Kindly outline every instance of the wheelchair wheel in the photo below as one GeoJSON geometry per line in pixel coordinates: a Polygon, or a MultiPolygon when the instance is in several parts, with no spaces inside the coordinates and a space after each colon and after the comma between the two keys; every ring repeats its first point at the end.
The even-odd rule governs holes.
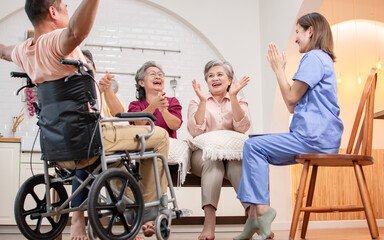
{"type": "Polygon", "coordinates": [[[89,221],[88,220],[87,228],[86,226],[87,233],[89,240],[98,240],[98,238],[94,232],[89,221]]]}
{"type": "Polygon", "coordinates": [[[161,214],[156,218],[155,223],[155,230],[156,236],[158,240],[166,240],[169,238],[170,234],[169,222],[168,218],[169,217],[164,214],[161,214]]]}
{"type": "Polygon", "coordinates": [[[141,191],[137,182],[131,174],[122,169],[113,168],[105,171],[98,176],[92,185],[88,198],[88,217],[93,231],[101,240],[113,240],[132,239],[136,236],[140,229],[142,222],[144,207],[144,201],[141,191]]]}
{"type": "MultiPolygon", "coordinates": [[[[33,176],[26,180],[21,187],[18,192],[15,200],[14,211],[16,222],[19,229],[26,238],[39,240],[44,239],[54,239],[61,234],[67,223],[69,214],[60,214],[56,220],[55,216],[43,217],[40,215],[47,212],[46,205],[46,186],[43,173],[33,176]]],[[[54,203],[52,197],[51,198],[52,207],[59,207],[67,200],[68,196],[66,191],[62,183],[56,182],[50,184],[50,195],[56,194],[58,198],[54,203]]]]}

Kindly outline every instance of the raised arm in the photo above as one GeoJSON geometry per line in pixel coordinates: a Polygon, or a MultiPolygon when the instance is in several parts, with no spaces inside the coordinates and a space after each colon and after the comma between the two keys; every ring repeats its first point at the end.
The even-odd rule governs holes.
{"type": "Polygon", "coordinates": [[[8,61],[12,61],[11,56],[12,50],[13,50],[15,46],[14,45],[10,46],[5,46],[4,44],[0,44],[0,58],[8,61]]]}
{"type": "Polygon", "coordinates": [[[250,80],[250,78],[248,77],[243,77],[242,79],[237,82],[234,82],[234,80],[232,80],[232,84],[229,90],[229,95],[231,100],[231,104],[233,115],[234,120],[237,122],[238,122],[243,119],[243,118],[245,114],[244,110],[241,107],[237,97],[238,92],[247,85],[250,80]]]}
{"type": "Polygon", "coordinates": [[[295,108],[296,104],[306,92],[309,86],[305,83],[301,81],[295,81],[291,86],[288,82],[285,73],[285,68],[286,60],[284,54],[280,53],[276,45],[271,43],[269,47],[267,58],[272,68],[275,73],[284,101],[290,113],[293,113],[295,108]]]}
{"type": "Polygon", "coordinates": [[[107,70],[106,73],[99,81],[100,89],[103,94],[107,105],[109,109],[111,114],[114,116],[118,113],[123,112],[125,112],[125,110],[119,99],[118,99],[111,86],[112,80],[114,77],[114,75],[110,74],[107,70]]]}
{"type": "Polygon", "coordinates": [[[69,21],[68,27],[64,31],[60,39],[60,48],[63,54],[66,55],[72,52],[75,48],[81,44],[84,39],[88,36],[91,30],[95,20],[100,0],[83,0],[69,21]]]}
{"type": "Polygon", "coordinates": [[[200,125],[203,124],[205,116],[206,106],[207,97],[206,96],[203,92],[201,88],[200,84],[197,83],[195,79],[192,82],[193,87],[196,94],[199,97],[200,101],[196,111],[194,115],[194,117],[196,124],[200,125]]]}

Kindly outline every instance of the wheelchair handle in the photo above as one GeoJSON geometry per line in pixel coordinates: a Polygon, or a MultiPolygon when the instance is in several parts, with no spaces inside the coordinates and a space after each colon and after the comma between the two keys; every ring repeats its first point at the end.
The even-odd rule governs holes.
{"type": "Polygon", "coordinates": [[[10,76],[14,78],[29,78],[27,74],[23,72],[10,72],[10,76]]]}
{"type": "Polygon", "coordinates": [[[10,72],[10,76],[14,78],[26,78],[26,85],[23,86],[16,91],[16,95],[19,95],[20,91],[25,88],[32,88],[36,86],[31,80],[27,74],[23,72],[10,72]]]}
{"type": "MultiPolygon", "coordinates": [[[[92,68],[86,63],[79,60],[67,59],[65,59],[61,58],[60,61],[61,64],[72,65],[77,67],[78,69],[79,74],[83,75],[87,75],[82,66],[85,66],[87,70],[92,70],[92,68]]],[[[69,81],[67,80],[71,77],[67,77],[66,81],[69,81]]]]}
{"type": "Polygon", "coordinates": [[[78,60],[66,59],[61,58],[60,61],[61,64],[72,65],[77,66],[81,66],[83,63],[82,62],[78,60]]]}

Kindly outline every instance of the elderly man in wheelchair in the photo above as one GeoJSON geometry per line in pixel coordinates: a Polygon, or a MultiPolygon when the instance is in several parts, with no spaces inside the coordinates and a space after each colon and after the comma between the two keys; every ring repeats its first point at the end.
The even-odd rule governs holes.
{"type": "Polygon", "coordinates": [[[20,230],[28,239],[53,239],[62,233],[68,219],[69,212],[88,209],[89,222],[92,229],[89,233],[91,238],[98,237],[102,239],[133,239],[139,231],[142,222],[155,219],[155,232],[158,239],[169,239],[171,219],[180,216],[166,159],[169,146],[168,134],[164,129],[155,127],[153,123],[156,119],[150,113],[119,113],[115,117],[102,119],[98,110],[97,97],[92,71],[84,71],[91,68],[84,62],[62,59],[63,64],[77,65],[79,72],[62,79],[38,84],[38,94],[39,104],[38,109],[42,157],[44,161],[44,173],[33,176],[22,185],[15,200],[15,217],[20,230]],[[88,197],[78,206],[70,208],[69,203],[84,189],[89,189],[88,197]],[[150,121],[151,126],[131,126],[119,124],[103,124],[109,122],[135,121],[144,119],[150,121]],[[63,184],[75,180],[80,181],[80,186],[68,197],[63,184]],[[140,168],[146,167],[143,175],[139,187],[136,160],[151,164],[141,164],[140,168]],[[75,173],[76,169],[83,169],[89,173],[85,180],[78,178],[75,173]],[[36,189],[40,185],[46,189],[41,198],[36,189]],[[27,208],[26,199],[34,199],[33,207],[27,208]],[[55,169],[58,177],[49,176],[49,168],[55,169]],[[166,194],[167,179],[171,195],[170,199],[166,194]],[[173,203],[173,207],[168,209],[168,203],[173,203]],[[149,210],[147,215],[144,210],[149,210]]]}

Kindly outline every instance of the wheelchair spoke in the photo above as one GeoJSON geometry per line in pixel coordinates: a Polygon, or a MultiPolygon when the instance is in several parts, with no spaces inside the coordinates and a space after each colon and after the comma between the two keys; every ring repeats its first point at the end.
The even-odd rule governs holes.
{"type": "Polygon", "coordinates": [[[115,205],[113,204],[109,204],[105,205],[98,205],[94,208],[99,211],[102,210],[108,210],[113,211],[115,209],[115,205]]]}
{"type": "Polygon", "coordinates": [[[41,223],[42,223],[42,219],[40,216],[36,224],[36,226],[34,231],[38,233],[40,233],[41,223]]]}
{"type": "Polygon", "coordinates": [[[125,193],[128,186],[128,180],[126,180],[123,187],[122,187],[118,197],[119,201],[120,200],[122,199],[125,193]]]}
{"type": "Polygon", "coordinates": [[[30,192],[28,193],[31,194],[31,195],[35,201],[37,203],[41,203],[41,201],[34,191],[33,190],[30,192]]]}
{"type": "Polygon", "coordinates": [[[167,221],[161,221],[160,225],[161,229],[167,229],[168,225],[167,221]]]}
{"type": "Polygon", "coordinates": [[[108,181],[105,181],[105,187],[112,201],[113,202],[117,202],[116,197],[114,195],[113,190],[112,190],[110,185],[109,185],[108,181]]]}
{"type": "Polygon", "coordinates": [[[113,225],[116,220],[117,214],[113,214],[110,219],[107,229],[107,233],[110,234],[112,233],[112,229],[113,225]]]}
{"type": "Polygon", "coordinates": [[[51,224],[51,225],[54,229],[56,225],[56,223],[52,217],[47,217],[47,219],[51,224]]]}
{"type": "Polygon", "coordinates": [[[40,213],[41,211],[42,210],[38,208],[34,208],[36,209],[33,209],[26,211],[22,213],[22,216],[25,217],[29,215],[31,215],[35,213],[40,213]]]}
{"type": "Polygon", "coordinates": [[[129,227],[128,223],[125,218],[124,214],[119,214],[120,216],[120,218],[124,227],[124,229],[127,230],[125,231],[129,233],[131,232],[130,225],[129,227]]]}

